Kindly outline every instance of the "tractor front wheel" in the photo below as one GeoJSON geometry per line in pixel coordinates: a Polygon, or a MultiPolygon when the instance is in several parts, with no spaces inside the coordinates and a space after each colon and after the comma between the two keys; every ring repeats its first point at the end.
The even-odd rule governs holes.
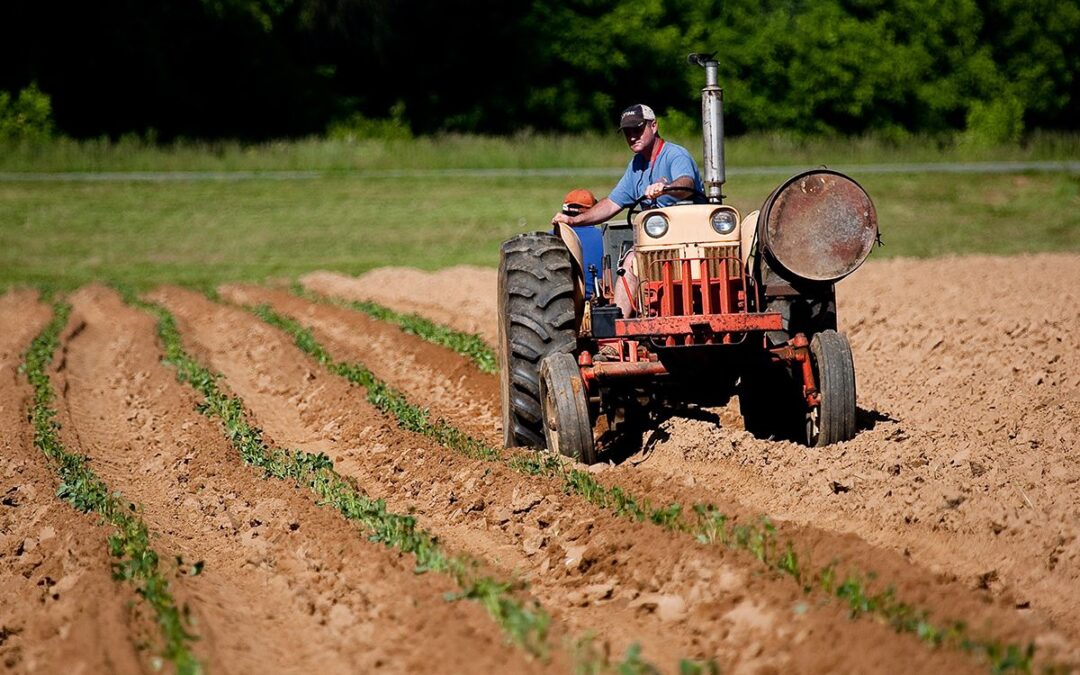
{"type": "Polygon", "coordinates": [[[826,330],[814,335],[810,343],[811,359],[820,397],[820,405],[808,409],[806,421],[808,445],[820,447],[854,438],[856,431],[856,390],[854,366],[850,345],[845,336],[833,330],[826,330]]]}
{"type": "Polygon", "coordinates": [[[540,370],[540,390],[544,424],[544,433],[548,449],[587,464],[595,463],[596,457],[592,424],[589,413],[585,389],[576,360],[571,354],[557,353],[544,358],[540,370]]]}

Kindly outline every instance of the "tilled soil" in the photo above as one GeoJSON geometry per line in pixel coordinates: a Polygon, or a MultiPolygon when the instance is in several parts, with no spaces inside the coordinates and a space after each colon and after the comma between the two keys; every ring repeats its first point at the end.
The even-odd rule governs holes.
{"type": "Polygon", "coordinates": [[[148,663],[139,655],[136,645],[152,627],[127,608],[136,598],[129,588],[117,587],[111,576],[111,563],[106,540],[112,530],[98,516],[83,514],[55,497],[58,481],[33,443],[33,431],[27,421],[32,392],[24,377],[16,374],[26,348],[51,317],[48,305],[40,303],[31,291],[14,291],[0,297],[0,395],[0,662],[6,672],[140,672],[148,663]]]}
{"type": "MultiPolygon", "coordinates": [[[[328,378],[283,335],[242,310],[218,306],[190,292],[168,289],[157,294],[190,331],[199,348],[245,400],[264,429],[285,445],[327,452],[374,495],[385,498],[392,507],[416,512],[422,524],[456,547],[526,579],[534,596],[577,636],[592,631],[610,653],[620,655],[634,642],[641,643],[645,657],[670,669],[680,657],[717,658],[722,664],[750,668],[767,667],[800,672],[889,670],[888,664],[910,657],[924,669],[971,668],[971,661],[950,653],[925,651],[910,637],[897,638],[889,628],[870,622],[850,623],[839,606],[806,604],[796,585],[759,573],[756,561],[715,547],[705,547],[652,525],[627,522],[566,495],[556,480],[517,475],[503,465],[465,459],[422,438],[400,430],[366,403],[363,391],[336,377],[328,378]]],[[[290,299],[286,294],[247,287],[221,288],[222,297],[248,303],[290,299]]],[[[312,310],[340,311],[313,305],[312,310]]]]}
{"type": "Polygon", "coordinates": [[[199,560],[205,564],[198,576],[176,576],[176,595],[192,610],[199,656],[222,672],[310,672],[316,663],[320,672],[419,672],[439,663],[453,670],[486,672],[508,663],[516,670],[530,670],[520,654],[503,644],[502,637],[480,607],[452,607],[441,599],[455,588],[445,577],[415,575],[410,560],[372,542],[331,510],[317,507],[312,498],[285,482],[265,480],[253,469],[244,467],[216,424],[195,411],[197,396],[161,364],[151,316],[124,305],[113,291],[89,286],[74,294],[71,336],[65,344],[66,367],[58,374],[70,419],[64,438],[69,448],[79,448],[110,487],[141,504],[144,519],[156,536],[154,544],[161,555],[181,558],[187,567],[199,560]]]}
{"type": "MultiPolygon", "coordinates": [[[[219,387],[241,396],[268,443],[329,454],[340,471],[399,513],[411,513],[451,551],[473,557],[495,576],[523,580],[522,599],[538,602],[553,615],[555,658],[543,663],[512,646],[480,605],[443,598],[457,589],[445,575],[413,573],[413,560],[376,543],[307,492],[244,465],[217,423],[196,411],[200,397],[163,364],[151,316],[127,306],[110,290],[90,285],[71,296],[74,309],[52,372],[63,441],[125,498],[138,503],[179,604],[190,613],[196,655],[213,671],[564,672],[571,665],[564,646],[592,634],[594,647],[618,660],[636,642],[644,658],[671,671],[680,658],[715,659],[725,672],[969,672],[986,664],[956,650],[934,650],[872,618],[852,620],[839,603],[766,569],[752,556],[614,515],[565,492],[559,479],[518,474],[503,463],[468,459],[398,426],[368,403],[365,391],[317,365],[284,334],[235,305],[264,303],[304,324],[340,360],[359,362],[434,415],[491,444],[500,442],[497,378],[480,373],[469,360],[361,314],[268,288],[238,285],[220,288],[223,304],[182,289],[162,288],[148,295],[174,312],[188,352],[222,375],[219,387]]],[[[710,502],[743,523],[767,514],[808,563],[873,572],[872,588],[896,587],[898,596],[939,620],[962,620],[973,637],[1039,645],[1039,661],[1076,662],[1080,653],[1079,467],[1072,451],[1080,432],[1080,255],[873,261],[839,286],[841,327],[851,337],[859,380],[860,433],[853,441],[821,450],[752,438],[741,427],[737,400],[717,408],[664,411],[629,461],[592,467],[597,480],[658,504],[710,502]]],[[[34,442],[26,415],[31,389],[16,369],[31,339],[49,319],[49,308],[28,291],[0,295],[0,660],[12,672],[142,672],[156,668],[154,617],[126,583],[112,580],[106,525],[56,499],[57,478],[34,442]]],[[[369,299],[495,340],[495,271],[454,267],[434,273],[386,268],[357,279],[319,271],[303,278],[309,289],[349,299],[369,299]]]]}
{"type": "MultiPolygon", "coordinates": [[[[601,475],[608,482],[639,485],[662,503],[664,495],[703,495],[746,512],[760,512],[788,523],[855,535],[858,545],[890,552],[973,597],[988,595],[1036,633],[1041,650],[1075,660],[1080,644],[1080,547],[1077,537],[1079,461],[1073,452],[1080,431],[1080,255],[1042,254],[1009,258],[981,257],[872,261],[838,286],[840,323],[852,342],[859,381],[860,434],[850,442],[813,451],[791,443],[755,439],[741,429],[737,399],[721,408],[669,412],[642,441],[646,451],[601,475]]],[[[496,326],[493,301],[497,281],[495,270],[457,269],[430,274],[371,273],[351,282],[346,276],[317,273],[304,278],[307,288],[349,299],[373,299],[400,311],[418,311],[438,321],[441,314],[422,310],[437,282],[440,303],[468,315],[452,322],[460,329],[486,322],[478,331],[491,342],[496,326]],[[482,289],[481,300],[467,303],[466,290],[482,289]]],[[[331,338],[326,311],[308,308],[305,320],[331,338]]],[[[459,414],[436,396],[421,400],[449,418],[459,414]]],[[[299,311],[281,300],[282,311],[299,311]]]]}

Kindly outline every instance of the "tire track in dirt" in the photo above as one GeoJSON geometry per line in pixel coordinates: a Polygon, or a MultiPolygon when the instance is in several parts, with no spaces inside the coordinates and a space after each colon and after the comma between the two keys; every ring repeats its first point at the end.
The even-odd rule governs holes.
{"type": "Polygon", "coordinates": [[[161,542],[160,552],[182,556],[186,565],[205,560],[201,575],[175,578],[176,595],[192,608],[205,662],[223,672],[309,672],[314,666],[325,672],[373,671],[420,672],[438,662],[463,671],[489,672],[508,662],[527,669],[480,612],[450,612],[441,596],[451,588],[432,577],[417,577],[406,559],[362,538],[356,529],[289,485],[263,480],[257,472],[244,467],[216,424],[195,412],[196,397],[161,364],[151,316],[125,305],[113,291],[87,286],[72,298],[79,329],[66,345],[65,398],[71,418],[70,434],[106,481],[143,505],[143,517],[161,542]],[[464,647],[469,658],[455,656],[464,647]]]}
{"type": "Polygon", "coordinates": [[[801,614],[807,608],[800,590],[773,578],[762,578],[745,559],[723,549],[702,547],[652,525],[632,524],[563,494],[560,481],[541,478],[530,480],[500,465],[464,459],[417,437],[389,428],[358,391],[333,378],[306,384],[314,365],[298,352],[287,358],[290,341],[240,311],[216,306],[191,293],[169,290],[157,293],[197,333],[199,342],[218,344],[214,367],[231,368],[226,377],[255,411],[264,428],[293,445],[325,448],[327,426],[341,439],[332,453],[338,464],[391,503],[416,509],[424,525],[457,546],[523,574],[540,600],[577,631],[592,628],[618,652],[635,639],[641,642],[650,661],[668,665],[680,656],[719,656],[720,663],[753,667],[769,665],[806,672],[884,668],[904,650],[905,658],[928,659],[923,669],[936,670],[935,659],[954,659],[949,667],[973,668],[972,662],[955,654],[931,653],[878,624],[852,624],[836,604],[801,614]],[[351,439],[373,436],[372,426],[380,427],[374,449],[351,439]],[[299,426],[294,416],[276,427],[274,421],[291,414],[283,406],[301,410],[299,426]],[[262,347],[243,360],[236,352],[253,343],[262,347]],[[269,386],[269,378],[293,384],[269,386]],[[270,395],[267,388],[287,389],[270,395]]]}
{"type": "Polygon", "coordinates": [[[154,631],[151,621],[128,608],[139,604],[131,588],[113,581],[107,539],[112,530],[95,515],[81,513],[56,497],[57,482],[43,454],[33,445],[33,431],[26,418],[33,394],[23,375],[17,373],[25,348],[52,317],[48,306],[38,301],[34,292],[16,290],[0,296],[0,396],[0,661],[6,672],[101,672],[136,673],[150,670],[149,654],[139,652],[137,644],[146,640],[154,631]]]}
{"type": "MultiPolygon", "coordinates": [[[[726,408],[672,416],[644,439],[652,451],[644,465],[619,467],[611,480],[619,482],[657,473],[668,485],[692,483],[714,499],[735,500],[781,519],[854,534],[873,544],[892,549],[933,572],[975,589],[987,589],[1038,625],[1065,632],[1069,645],[1047,633],[1039,645],[1077,656],[1080,609],[1080,543],[1076,535],[1080,506],[1075,488],[1080,472],[1073,448],[1080,435],[1080,370],[1075,342],[1080,322],[1076,310],[1080,255],[1044,254],[1011,258],[979,257],[871,262],[839,286],[841,327],[851,333],[859,380],[863,430],[853,442],[811,451],[798,445],[757,440],[742,432],[736,400],[726,408]],[[988,279],[1003,280],[988,294],[988,279]]],[[[321,290],[346,298],[370,298],[364,276],[350,287],[348,277],[339,275],[321,290]]],[[[469,283],[495,296],[496,271],[479,269],[469,283]]],[[[398,278],[394,294],[407,296],[411,290],[398,278]]],[[[415,297],[427,294],[427,284],[410,288],[415,297]]],[[[453,294],[455,285],[442,283],[443,295],[453,294]]],[[[446,303],[463,307],[458,297],[446,303]]],[[[480,308],[470,318],[482,320],[480,308]]],[[[325,278],[315,273],[304,280],[325,278]]]]}

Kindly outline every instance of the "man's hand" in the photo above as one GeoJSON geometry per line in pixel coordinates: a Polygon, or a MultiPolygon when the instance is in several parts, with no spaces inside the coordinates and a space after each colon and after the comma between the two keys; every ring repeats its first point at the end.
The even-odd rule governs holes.
{"type": "Polygon", "coordinates": [[[661,177],[660,181],[647,186],[645,190],[644,196],[650,199],[655,199],[662,194],[665,187],[667,187],[669,180],[665,177],[661,177]]]}
{"type": "Polygon", "coordinates": [[[573,225],[573,221],[572,217],[565,214],[561,212],[557,212],[553,217],[551,221],[551,225],[562,224],[569,225],[573,225]]]}

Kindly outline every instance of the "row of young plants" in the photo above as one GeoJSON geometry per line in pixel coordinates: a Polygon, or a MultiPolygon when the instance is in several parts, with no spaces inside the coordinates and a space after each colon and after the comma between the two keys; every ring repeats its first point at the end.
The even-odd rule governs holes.
{"type": "Polygon", "coordinates": [[[203,668],[191,649],[196,638],[190,629],[187,611],[178,607],[172,595],[159,554],[150,546],[150,534],[137,506],[123,499],[119,493],[114,492],[90,469],[84,456],[67,451],[60,439],[56,410],[53,406],[56,395],[49,378],[49,368],[60,342],[59,335],[69,318],[71,307],[65,301],[53,304],[53,318],[28,347],[22,367],[33,389],[33,399],[29,414],[34,431],[35,446],[50,460],[61,481],[56,495],[80,511],[98,514],[115,529],[108,539],[110,554],[118,560],[112,564],[113,579],[131,584],[152,610],[163,640],[161,657],[172,664],[179,675],[197,675],[203,668]]]}
{"type": "Polygon", "coordinates": [[[434,322],[416,314],[403,314],[371,301],[352,301],[324,295],[309,290],[296,282],[290,290],[297,296],[318,303],[348,308],[365,314],[375,319],[387,322],[397,326],[404,332],[418,337],[433,344],[447,348],[471,360],[480,371],[489,374],[496,374],[498,370],[497,357],[478,334],[458,331],[434,322]]]}
{"type": "Polygon", "coordinates": [[[918,608],[897,598],[894,587],[872,592],[873,575],[854,570],[839,571],[837,562],[818,567],[800,558],[790,541],[780,543],[775,526],[765,516],[747,524],[729,516],[710,504],[694,504],[689,510],[676,502],[659,508],[617,486],[607,487],[599,483],[592,473],[576,468],[563,458],[547,453],[507,452],[466,434],[440,418],[433,420],[429,410],[408,401],[404,394],[387,385],[362,364],[336,361],[308,328],[264,305],[247,308],[266,322],[290,334],[296,345],[330,371],[367,390],[367,399],[402,428],[431,438],[442,446],[473,459],[502,462],[521,474],[558,478],[567,493],[578,495],[590,504],[638,522],[649,521],[667,530],[688,534],[702,544],[717,544],[748,553],[769,569],[793,579],[807,595],[816,593],[839,600],[848,608],[852,619],[870,615],[934,648],[953,648],[984,658],[993,673],[1030,672],[1033,666],[1034,644],[1021,645],[973,637],[963,621],[933,621],[928,610],[918,608]]]}
{"type": "MultiPolygon", "coordinates": [[[[240,397],[226,395],[218,386],[219,375],[202,366],[185,351],[173,316],[163,307],[134,298],[129,294],[124,297],[128,302],[149,312],[157,318],[157,333],[165,349],[164,363],[175,368],[177,379],[192,386],[205,398],[199,407],[200,412],[220,421],[224,432],[245,463],[263,470],[266,476],[294,482],[311,490],[322,504],[330,505],[369,534],[369,539],[415,557],[417,572],[434,572],[450,575],[461,591],[446,598],[451,601],[464,599],[479,602],[512,642],[536,657],[547,660],[551,653],[549,634],[551,618],[536,602],[527,603],[517,599],[516,594],[524,588],[521,584],[482,574],[476,561],[446,552],[432,535],[419,527],[414,517],[388,511],[384,500],[369,498],[353,480],[338,473],[328,455],[270,447],[263,439],[261,430],[250,424],[240,397]]],[[[628,674],[658,672],[656,668],[641,658],[639,650],[631,648],[622,662],[611,664],[603,656],[578,644],[572,651],[576,659],[575,667],[582,672],[597,673],[611,671],[628,674]]],[[[691,675],[716,671],[715,667],[684,660],[680,665],[680,673],[691,675]]],[[[462,435],[447,435],[448,442],[461,441],[462,435]]]]}

